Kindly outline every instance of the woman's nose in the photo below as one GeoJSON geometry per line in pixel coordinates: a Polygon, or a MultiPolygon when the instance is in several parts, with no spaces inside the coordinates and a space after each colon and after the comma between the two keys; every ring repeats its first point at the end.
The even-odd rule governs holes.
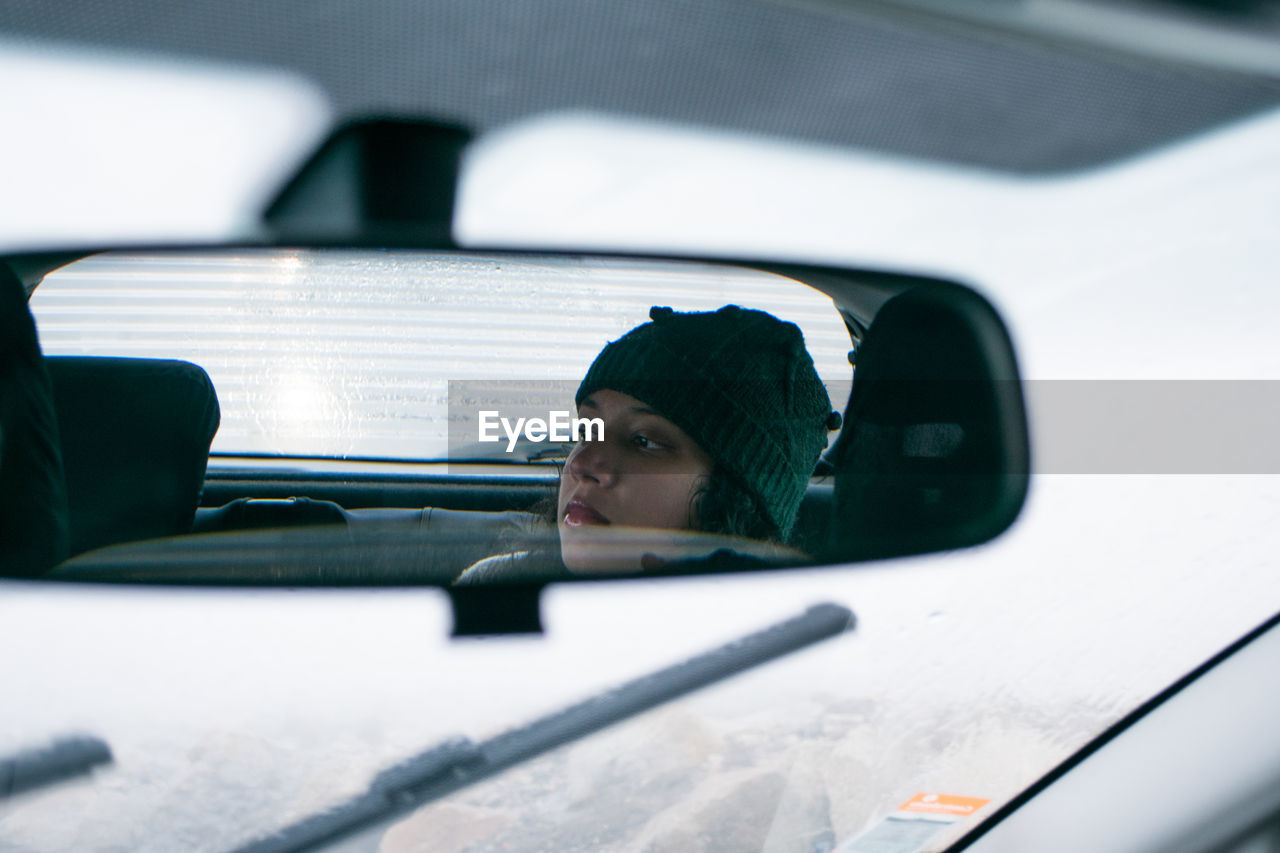
{"type": "Polygon", "coordinates": [[[604,441],[588,441],[584,440],[575,447],[567,462],[571,475],[578,479],[590,479],[602,486],[611,485],[617,475],[616,460],[604,441]]]}

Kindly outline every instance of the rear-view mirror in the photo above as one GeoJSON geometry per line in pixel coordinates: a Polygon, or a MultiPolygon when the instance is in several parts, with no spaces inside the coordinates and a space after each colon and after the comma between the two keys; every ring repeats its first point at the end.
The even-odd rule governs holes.
{"type": "MultiPolygon", "coordinates": [[[[304,585],[427,584],[476,589],[586,578],[753,570],[844,563],[969,546],[994,537],[1013,521],[1026,495],[1028,447],[1020,384],[1008,335],[988,303],[960,284],[901,275],[825,268],[609,256],[296,247],[106,253],[85,257],[47,274],[29,299],[44,362],[8,354],[3,466],[14,471],[42,453],[44,480],[5,478],[6,502],[55,520],[6,533],[4,574],[62,580],[304,585]],[[57,540],[31,549],[34,535],[57,540]]],[[[5,307],[15,322],[20,298],[5,307]]]]}

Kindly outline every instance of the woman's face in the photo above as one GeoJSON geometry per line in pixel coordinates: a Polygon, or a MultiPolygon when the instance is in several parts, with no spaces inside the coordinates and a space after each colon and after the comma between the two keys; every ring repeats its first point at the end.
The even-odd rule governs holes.
{"type": "Polygon", "coordinates": [[[580,418],[601,418],[604,423],[604,440],[579,442],[568,456],[559,484],[557,521],[563,561],[571,571],[600,570],[592,545],[599,542],[601,529],[616,527],[685,530],[694,529],[697,523],[692,499],[712,469],[712,460],[686,433],[634,397],[604,388],[584,398],[578,410],[580,418]]]}

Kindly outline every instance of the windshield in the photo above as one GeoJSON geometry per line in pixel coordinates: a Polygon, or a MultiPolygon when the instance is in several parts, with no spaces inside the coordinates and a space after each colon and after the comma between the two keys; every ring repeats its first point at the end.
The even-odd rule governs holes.
{"type": "MultiPolygon", "coordinates": [[[[15,688],[0,753],[14,753],[77,731],[103,738],[116,761],[90,778],[0,804],[0,837],[15,850],[227,850],[362,791],[379,771],[449,736],[482,740],[626,679],[749,631],[818,600],[840,599],[859,615],[858,631],[564,747],[432,805],[363,844],[373,849],[498,850],[816,850],[857,842],[923,796],[971,813],[929,829],[920,849],[938,851],[1146,699],[1273,612],[1280,606],[1271,551],[1280,492],[1272,473],[1140,474],[1113,468],[1042,470],[1020,523],[994,543],[977,549],[847,571],[638,583],[627,587],[556,589],[545,601],[546,638],[449,644],[446,601],[436,592],[209,592],[12,589],[0,603],[0,623],[31,652],[6,656],[0,676],[15,688]]],[[[1275,310],[1274,242],[1255,239],[1262,226],[1252,219],[1210,236],[1169,237],[1169,250],[1116,264],[1107,234],[1070,269],[1027,280],[1033,262],[1004,256],[988,281],[1007,290],[1011,321],[1028,360],[1048,375],[1184,376],[1186,317],[1199,304],[1195,334],[1201,377],[1266,378],[1272,365],[1260,358],[1275,310]],[[1137,318],[1112,308],[1128,288],[1165,302],[1137,318]],[[1194,274],[1226,254],[1235,270],[1201,293],[1194,274]],[[1119,346],[1150,357],[1126,363],[1102,342],[1122,324],[1128,331],[1119,346]]],[[[37,317],[51,353],[79,322],[117,329],[104,304],[79,316],[42,285],[36,296],[37,317]]],[[[1045,206],[1088,187],[1067,182],[1038,196],[1045,206]]],[[[1235,189],[1250,200],[1259,182],[1240,174],[1235,189]]],[[[135,322],[155,315],[135,305],[119,314],[135,322]]],[[[1216,196],[1229,184],[1197,184],[1216,196]]]]}
{"type": "MultiPolygon", "coordinates": [[[[17,850],[228,849],[360,792],[379,771],[449,736],[478,740],[833,595],[859,614],[858,631],[548,754],[434,804],[363,843],[380,850],[701,849],[818,850],[867,836],[924,795],[969,814],[920,828],[922,850],[940,850],[1141,702],[1278,608],[1269,548],[1280,492],[1269,474],[1168,474],[1140,475],[1121,469],[1041,471],[1022,521],[997,542],[977,550],[835,573],[639,584],[622,593],[558,589],[546,601],[547,638],[457,646],[445,641],[446,603],[434,593],[132,593],[14,590],[0,604],[0,622],[41,652],[5,658],[4,682],[22,686],[0,752],[16,752],[75,731],[105,738],[117,761],[93,777],[0,804],[0,835],[17,850]]],[[[1059,350],[1067,323],[1073,340],[1099,340],[1097,326],[1121,321],[1090,294],[1140,285],[1177,303],[1146,322],[1185,317],[1195,279],[1176,270],[1224,252],[1220,233],[1211,240],[1174,240],[1178,250],[1112,271],[1102,260],[1083,259],[1076,274],[1088,287],[1009,299],[1030,360],[1087,376],[1102,367],[1095,349],[1059,350]]],[[[1255,241],[1252,220],[1236,232],[1237,276],[1216,279],[1212,299],[1233,309],[1222,325],[1206,307],[1195,327],[1204,367],[1235,377],[1266,377],[1265,361],[1234,362],[1274,308],[1272,243],[1255,241]]],[[[68,336],[85,324],[107,332],[154,317],[157,309],[134,304],[112,316],[113,299],[83,313],[58,299],[59,287],[76,284],[76,265],[39,288],[34,306],[49,351],[77,352],[68,336]]],[[[239,271],[249,265],[295,276],[297,257],[239,252],[227,262],[239,271]]],[[[81,262],[98,278],[77,291],[82,299],[105,294],[110,257],[81,262]]],[[[232,444],[222,452],[287,452],[295,445],[232,444]]],[[[193,355],[216,338],[201,332],[180,336],[193,355]]],[[[289,400],[273,408],[276,428],[291,424],[289,400]]],[[[196,355],[223,384],[219,359],[196,355]]],[[[845,354],[834,344],[818,346],[830,363],[845,354]]],[[[115,353],[142,354],[137,334],[115,353]]],[[[1134,321],[1129,346],[1151,340],[1134,321]]],[[[251,418],[226,435],[253,436],[251,418]]],[[[1127,371],[1139,377],[1155,368],[1145,360],[1127,371]]],[[[241,281],[237,306],[256,286],[241,281]]],[[[235,384],[217,389],[234,401],[235,384]]]]}

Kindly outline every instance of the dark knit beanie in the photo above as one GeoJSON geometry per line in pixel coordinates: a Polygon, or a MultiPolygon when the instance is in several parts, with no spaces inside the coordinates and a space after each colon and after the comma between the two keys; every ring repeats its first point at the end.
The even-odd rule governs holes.
{"type": "Polygon", "coordinates": [[[764,312],[730,305],[713,312],[678,313],[667,307],[651,308],[651,319],[605,347],[592,364],[575,395],[578,404],[595,391],[608,388],[637,398],[682,429],[714,460],[738,478],[758,500],[783,537],[788,536],[819,455],[826,446],[828,432],[840,424],[806,349],[800,328],[764,312]]]}

